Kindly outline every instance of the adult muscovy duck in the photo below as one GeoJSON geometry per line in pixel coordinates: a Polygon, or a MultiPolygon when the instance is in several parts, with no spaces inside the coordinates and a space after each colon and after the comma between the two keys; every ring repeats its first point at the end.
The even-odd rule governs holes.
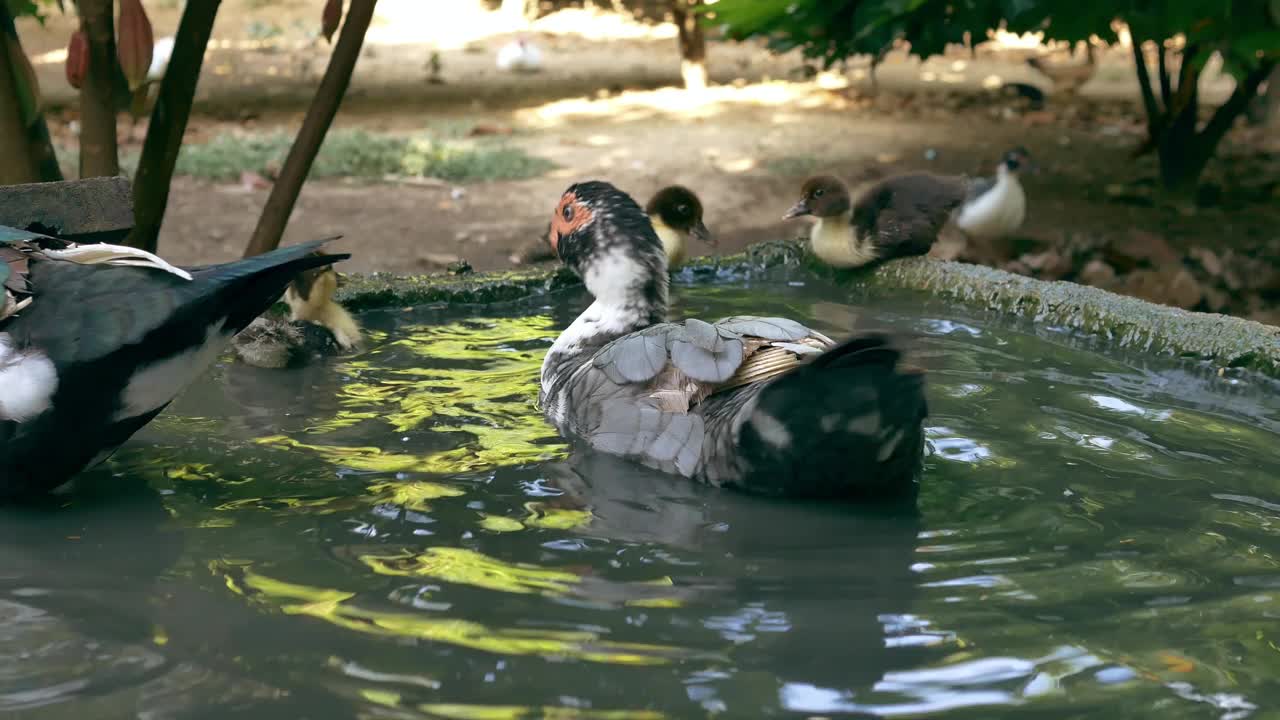
{"type": "Polygon", "coordinates": [[[594,449],[709,484],[763,494],[799,497],[897,497],[914,495],[924,440],[923,420],[927,413],[922,372],[902,367],[901,354],[883,335],[862,335],[839,344],[789,319],[740,316],[709,323],[694,318],[681,323],[664,322],[668,306],[668,277],[665,252],[646,214],[629,196],[604,181],[576,183],[563,194],[552,220],[551,241],[560,258],[581,277],[595,300],[554,342],[542,365],[540,403],[548,419],[562,434],[583,440],[594,449]]]}
{"type": "Polygon", "coordinates": [[[154,417],[210,366],[232,337],[283,295],[286,286],[301,272],[348,258],[348,254],[319,254],[323,241],[293,246],[248,259],[188,271],[173,266],[153,254],[131,248],[104,244],[81,245],[29,232],[0,228],[0,382],[0,497],[50,491],[105,458],[154,417]]]}

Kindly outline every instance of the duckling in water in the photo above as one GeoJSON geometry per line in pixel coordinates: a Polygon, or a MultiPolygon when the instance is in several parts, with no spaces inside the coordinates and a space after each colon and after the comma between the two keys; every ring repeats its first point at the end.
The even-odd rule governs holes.
{"type": "Polygon", "coordinates": [[[235,339],[234,346],[237,356],[244,362],[253,366],[276,369],[297,365],[312,359],[358,348],[362,341],[361,330],[352,316],[333,299],[339,283],[337,273],[327,266],[302,273],[287,287],[283,300],[289,308],[289,316],[269,314],[256,319],[235,339]]]}
{"type": "MultiPolygon", "coordinates": [[[[717,246],[717,241],[703,222],[703,206],[696,193],[684,186],[672,185],[661,189],[651,198],[645,209],[654,230],[660,239],[667,256],[669,269],[676,269],[687,257],[687,238],[699,240],[713,247],[717,246]]],[[[549,239],[551,227],[548,223],[547,231],[537,240],[511,256],[513,264],[520,264],[557,259],[549,239]]]]}
{"type": "Polygon", "coordinates": [[[873,185],[854,202],[845,183],[836,177],[827,175],[811,177],[803,185],[800,200],[782,218],[789,219],[809,214],[817,218],[810,235],[811,246],[815,255],[825,263],[838,268],[855,268],[897,257],[926,254],[951,215],[965,199],[967,184],[966,179],[922,173],[913,173],[889,177],[873,185]]]}
{"type": "Polygon", "coordinates": [[[1026,212],[1026,197],[1019,178],[1021,172],[1035,169],[1026,148],[1018,147],[1007,152],[997,167],[995,177],[978,178],[970,182],[968,194],[956,217],[956,225],[967,237],[981,239],[994,239],[1006,236],[1016,231],[1024,223],[1026,212]]]}

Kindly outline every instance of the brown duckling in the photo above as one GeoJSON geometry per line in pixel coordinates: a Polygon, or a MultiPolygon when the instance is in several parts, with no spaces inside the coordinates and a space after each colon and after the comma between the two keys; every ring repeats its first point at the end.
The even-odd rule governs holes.
{"type": "Polygon", "coordinates": [[[337,273],[330,270],[301,273],[288,287],[283,298],[290,314],[266,314],[256,319],[234,341],[235,354],[248,365],[276,369],[298,365],[312,359],[358,348],[362,341],[362,333],[354,318],[333,299],[339,282],[337,273]]]}
{"type": "Polygon", "coordinates": [[[811,246],[815,255],[825,263],[838,268],[854,268],[893,258],[926,254],[952,214],[965,200],[968,183],[964,178],[943,176],[926,173],[911,173],[886,178],[871,186],[854,202],[845,183],[834,176],[824,175],[809,178],[802,187],[801,198],[782,218],[789,219],[809,214],[817,218],[810,235],[811,246]]]}
{"type": "MultiPolygon", "coordinates": [[[[714,247],[718,243],[703,222],[703,206],[696,193],[684,186],[670,185],[659,190],[650,200],[645,209],[655,232],[661,240],[668,259],[668,268],[675,270],[687,257],[687,239],[692,238],[714,247]]],[[[515,265],[557,259],[549,240],[551,227],[549,223],[546,230],[540,237],[512,255],[510,259],[515,265]]]]}

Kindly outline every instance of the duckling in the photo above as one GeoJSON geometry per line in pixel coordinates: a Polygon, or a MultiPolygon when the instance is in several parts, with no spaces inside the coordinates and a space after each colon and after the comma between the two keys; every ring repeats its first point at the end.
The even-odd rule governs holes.
{"type": "Polygon", "coordinates": [[[913,173],[889,177],[873,185],[854,203],[844,182],[830,175],[812,176],[803,185],[800,200],[782,218],[789,219],[809,214],[817,218],[810,235],[812,251],[822,261],[836,268],[856,268],[892,258],[926,254],[952,213],[964,200],[966,188],[965,179],[922,173],[913,173]]]}
{"type": "Polygon", "coordinates": [[[504,45],[499,51],[496,60],[497,68],[504,72],[521,72],[528,73],[537,72],[542,69],[542,54],[539,48],[524,35],[519,35],[517,39],[504,45]]]}
{"type": "Polygon", "coordinates": [[[1018,175],[1024,171],[1035,169],[1026,148],[1018,147],[1006,152],[997,168],[995,177],[976,178],[970,181],[967,195],[955,218],[956,225],[967,237],[979,239],[994,239],[1006,236],[1016,231],[1024,223],[1026,212],[1026,197],[1018,175]]]}
{"type": "Polygon", "coordinates": [[[47,236],[0,228],[0,285],[4,285],[4,311],[0,318],[0,497],[40,493],[55,489],[83,470],[102,461],[151,420],[212,364],[233,337],[278,299],[298,273],[348,258],[345,254],[316,254],[327,241],[305,243],[235,262],[189,270],[178,268],[150,253],[127,247],[103,244],[81,245],[47,236]]]}
{"type": "Polygon", "coordinates": [[[300,365],[312,359],[358,348],[362,341],[360,327],[347,311],[333,300],[339,282],[337,274],[330,266],[302,272],[285,290],[284,301],[289,309],[288,318],[281,313],[267,313],[258,318],[234,339],[233,346],[237,357],[247,364],[258,367],[276,369],[300,365]]]}
{"type": "Polygon", "coordinates": [[[686,237],[702,241],[714,247],[717,243],[703,221],[703,207],[697,195],[684,186],[674,185],[664,188],[654,195],[645,208],[654,230],[661,241],[668,260],[668,267],[673,268],[682,265],[687,256],[686,237]]]}
{"type": "Polygon", "coordinates": [[[557,338],[543,360],[538,404],[562,435],[583,441],[593,449],[709,485],[768,495],[819,498],[913,497],[924,444],[923,421],[927,414],[922,373],[900,365],[901,354],[884,336],[864,335],[839,343],[790,319],[740,316],[709,323],[697,319],[667,323],[669,279],[664,248],[643,210],[631,197],[605,181],[575,183],[564,192],[552,216],[551,245],[563,262],[581,278],[595,301],[557,338]]]}
{"type": "MultiPolygon", "coordinates": [[[[684,186],[670,185],[661,189],[650,199],[645,211],[663,244],[668,260],[668,267],[673,270],[683,263],[687,255],[686,238],[694,238],[715,247],[719,244],[703,222],[703,205],[696,193],[684,186]]],[[[530,242],[510,256],[510,261],[516,265],[556,259],[556,255],[550,243],[551,223],[537,240],[530,242]]]]}

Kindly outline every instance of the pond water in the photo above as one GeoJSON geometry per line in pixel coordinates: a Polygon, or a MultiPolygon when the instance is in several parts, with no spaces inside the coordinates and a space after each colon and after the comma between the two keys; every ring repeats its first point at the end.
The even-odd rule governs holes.
{"type": "Polygon", "coordinates": [[[884,327],[913,334],[917,361],[930,369],[930,445],[917,512],[762,500],[693,486],[603,457],[569,452],[534,407],[542,352],[585,302],[577,292],[487,308],[378,311],[363,316],[372,340],[363,354],[292,372],[222,364],[71,495],[40,506],[0,511],[0,713],[29,718],[363,717],[368,718],[1016,717],[1267,718],[1280,710],[1280,405],[1272,381],[1136,356],[1095,354],[1096,342],[1056,328],[1015,326],[920,295],[863,298],[802,276],[678,283],[675,313],[714,317],[744,312],[789,315],[837,337],[854,327],[884,327]]]}

